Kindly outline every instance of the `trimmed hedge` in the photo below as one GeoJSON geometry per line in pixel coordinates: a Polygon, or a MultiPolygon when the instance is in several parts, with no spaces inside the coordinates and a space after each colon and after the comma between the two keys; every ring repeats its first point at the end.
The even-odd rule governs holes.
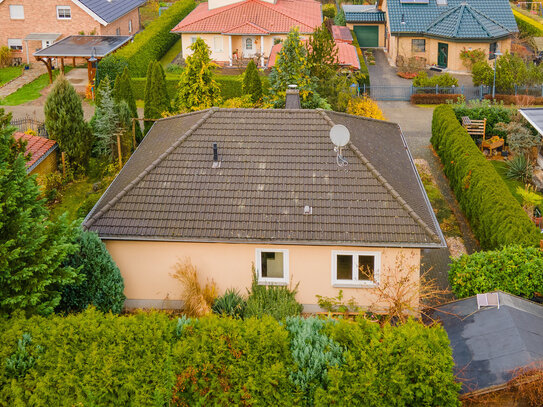
{"type": "Polygon", "coordinates": [[[539,105],[543,104],[543,97],[538,97],[530,95],[524,95],[520,94],[516,95],[512,95],[496,94],[494,98],[489,94],[483,97],[488,100],[493,100],[497,102],[501,102],[506,105],[515,105],[520,106],[535,105],[539,105]]]}
{"type": "Polygon", "coordinates": [[[522,37],[526,37],[543,36],[543,25],[539,23],[531,18],[513,9],[513,13],[520,33],[522,37]]]}
{"type": "Polygon", "coordinates": [[[444,166],[444,171],[460,205],[470,222],[473,232],[479,240],[482,248],[486,250],[498,248],[506,245],[519,244],[525,246],[530,246],[538,244],[541,234],[513,196],[502,179],[493,167],[481,153],[472,139],[458,121],[452,107],[448,105],[441,105],[434,110],[431,141],[444,166]]]}
{"type": "Polygon", "coordinates": [[[543,252],[538,248],[530,247],[510,246],[498,251],[479,252],[469,255],[463,255],[452,262],[449,274],[449,279],[453,292],[457,298],[469,297],[479,293],[501,290],[516,295],[531,299],[536,295],[543,295],[543,252]]]}
{"type": "Polygon", "coordinates": [[[446,333],[439,325],[428,327],[413,321],[397,327],[386,325],[381,329],[378,324],[361,319],[357,322],[304,319],[298,317],[290,319],[286,326],[270,317],[242,320],[212,316],[196,320],[184,318],[172,319],[165,313],[154,312],[123,316],[115,316],[90,309],[76,315],[25,318],[22,314],[0,321],[0,405],[21,406],[62,406],[85,405],[100,406],[273,405],[296,406],[308,405],[314,389],[316,406],[343,405],[353,405],[378,406],[398,405],[457,406],[459,385],[454,382],[452,355],[446,333]]]}
{"type": "MultiPolygon", "coordinates": [[[[113,55],[118,58],[127,60],[130,73],[132,77],[141,77],[145,76],[149,62],[156,60],[160,60],[179,38],[179,35],[169,32],[195,8],[196,4],[194,0],[179,0],[170,7],[158,18],[150,23],[148,27],[141,32],[135,35],[133,42],[115,52],[113,55]]],[[[108,56],[103,60],[107,62],[108,56]]]]}
{"type": "Polygon", "coordinates": [[[412,94],[410,100],[412,104],[441,104],[445,103],[450,100],[456,103],[457,102],[462,99],[462,95],[440,94],[412,94]]]}
{"type": "MultiPolygon", "coordinates": [[[[242,76],[218,75],[215,78],[221,90],[221,96],[223,100],[225,100],[236,97],[240,97],[243,95],[242,84],[242,76]]],[[[143,100],[145,90],[146,78],[132,78],[132,88],[135,99],[139,99],[143,100]]],[[[177,87],[179,82],[179,78],[166,77],[166,84],[168,95],[174,99],[177,93],[177,87]]],[[[269,90],[269,79],[266,77],[261,77],[262,83],[263,93],[267,94],[269,90]]]]}

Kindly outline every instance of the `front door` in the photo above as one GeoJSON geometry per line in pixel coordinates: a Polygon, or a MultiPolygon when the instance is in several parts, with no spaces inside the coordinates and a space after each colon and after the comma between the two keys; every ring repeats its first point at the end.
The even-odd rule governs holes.
{"type": "Polygon", "coordinates": [[[448,67],[448,44],[444,43],[438,43],[438,66],[444,68],[448,67]]]}
{"type": "Polygon", "coordinates": [[[256,54],[255,37],[249,36],[245,37],[242,37],[243,49],[243,57],[246,58],[251,58],[256,54]]]}

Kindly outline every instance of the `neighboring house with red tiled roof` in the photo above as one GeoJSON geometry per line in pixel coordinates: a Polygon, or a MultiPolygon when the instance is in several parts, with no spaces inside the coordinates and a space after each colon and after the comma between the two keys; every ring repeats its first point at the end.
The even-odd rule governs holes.
{"type": "MultiPolygon", "coordinates": [[[[336,42],[336,48],[338,51],[337,56],[338,64],[342,67],[348,68],[354,70],[360,70],[360,62],[357,53],[356,48],[352,45],[346,42],[336,42]]],[[[277,56],[282,48],[283,43],[278,43],[273,46],[269,57],[267,67],[272,68],[277,61],[277,56]]]]}
{"type": "Polygon", "coordinates": [[[289,31],[294,27],[298,27],[302,36],[312,34],[315,28],[322,23],[321,3],[313,0],[212,0],[200,4],[171,31],[181,35],[183,47],[183,56],[191,55],[190,45],[200,36],[212,50],[211,58],[219,63],[232,65],[235,59],[260,57],[261,67],[265,64],[264,60],[269,54],[274,44],[286,38],[289,31]]]}
{"type": "Polygon", "coordinates": [[[29,174],[33,174],[44,175],[53,172],[57,166],[57,152],[58,144],[53,140],[42,137],[19,132],[16,132],[13,137],[17,140],[23,139],[22,140],[26,141],[26,155],[30,156],[30,160],[26,162],[27,172],[29,174]]]}
{"type": "Polygon", "coordinates": [[[345,26],[341,26],[333,25],[332,28],[332,36],[334,40],[336,43],[343,42],[350,44],[354,43],[353,42],[353,39],[352,34],[349,28],[345,26]]]}

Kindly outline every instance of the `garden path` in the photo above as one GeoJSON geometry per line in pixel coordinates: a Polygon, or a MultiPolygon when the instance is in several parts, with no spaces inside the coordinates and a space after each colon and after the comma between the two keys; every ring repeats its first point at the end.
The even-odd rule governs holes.
{"type": "Polygon", "coordinates": [[[44,64],[34,64],[31,69],[27,70],[23,70],[23,74],[12,81],[6,84],[0,88],[0,99],[4,98],[17,90],[26,84],[31,82],[38,77],[43,74],[48,72],[44,64]]]}
{"type": "MultiPolygon", "coordinates": [[[[459,207],[454,195],[449,186],[448,181],[443,172],[441,162],[432,149],[430,143],[433,108],[420,107],[412,105],[408,102],[397,102],[379,101],[379,105],[388,120],[399,124],[414,158],[420,158],[427,161],[440,190],[451,207],[458,221],[467,252],[471,253],[480,250],[479,244],[474,237],[468,222],[459,207]]],[[[449,248],[436,250],[423,250],[422,261],[422,272],[430,269],[430,277],[436,280],[440,287],[444,288],[448,287],[448,274],[450,259],[449,248]]]]}

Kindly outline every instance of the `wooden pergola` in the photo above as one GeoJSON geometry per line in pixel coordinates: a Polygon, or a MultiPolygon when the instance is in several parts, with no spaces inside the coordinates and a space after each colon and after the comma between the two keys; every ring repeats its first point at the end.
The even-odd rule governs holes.
{"type": "Polygon", "coordinates": [[[49,75],[50,83],[53,83],[53,60],[60,60],[60,68],[64,74],[65,60],[70,58],[75,68],[76,58],[84,58],[87,62],[88,76],[89,84],[95,77],[97,63],[104,57],[120,48],[131,40],[133,36],[102,36],[80,35],[72,35],[34,53],[34,57],[45,64],[49,75]]]}

